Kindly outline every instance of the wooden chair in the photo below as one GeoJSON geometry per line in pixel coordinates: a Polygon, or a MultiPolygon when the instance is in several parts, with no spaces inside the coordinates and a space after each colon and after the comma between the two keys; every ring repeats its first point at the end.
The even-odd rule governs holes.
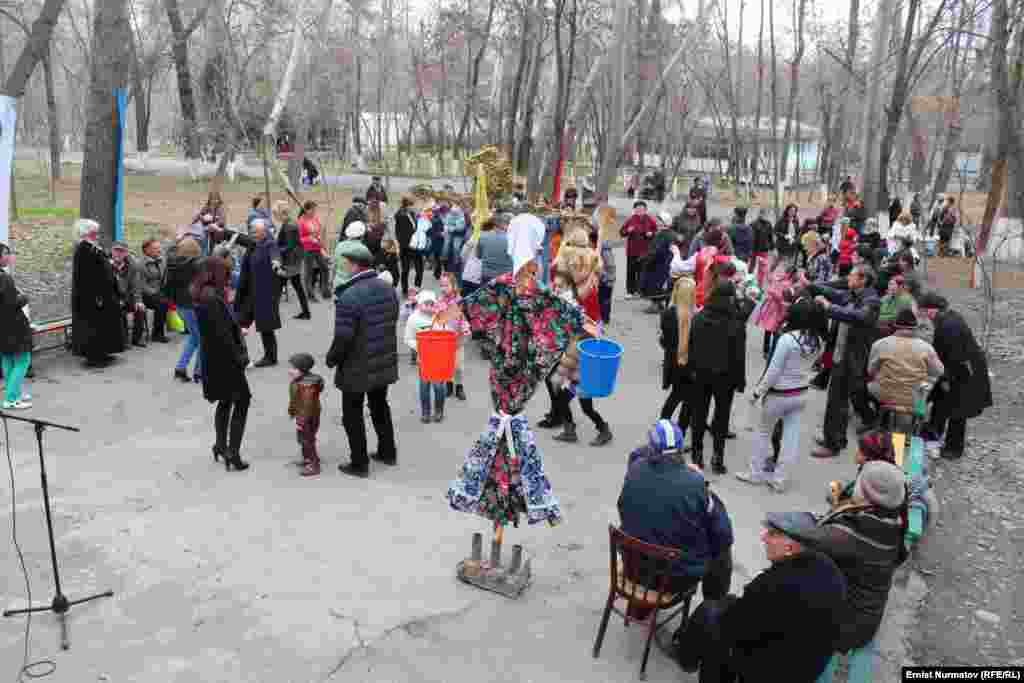
{"type": "Polygon", "coordinates": [[[666,626],[681,614],[685,622],[697,585],[677,595],[669,592],[672,564],[682,556],[682,550],[646,543],[626,534],[613,525],[609,525],[610,547],[610,590],[593,650],[594,659],[599,656],[610,615],[613,610],[622,617],[627,628],[630,622],[629,607],[652,610],[640,672],[640,680],[646,680],[646,667],[652,643],[656,632],[666,626]],[[653,584],[655,588],[648,587],[633,577],[647,577],[647,583],[653,584]],[[618,599],[626,600],[626,610],[621,610],[615,604],[618,599]],[[669,610],[669,614],[664,620],[658,621],[659,612],[669,610]]]}

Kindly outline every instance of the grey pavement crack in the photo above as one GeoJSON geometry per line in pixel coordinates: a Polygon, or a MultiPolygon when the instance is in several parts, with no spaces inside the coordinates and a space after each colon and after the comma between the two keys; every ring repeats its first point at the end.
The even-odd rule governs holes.
{"type": "Polygon", "coordinates": [[[462,618],[477,606],[479,602],[472,602],[457,610],[447,611],[442,611],[404,621],[383,631],[379,637],[372,641],[363,640],[359,619],[330,608],[328,614],[337,619],[351,622],[353,627],[353,636],[356,644],[344,653],[338,662],[326,676],[325,681],[329,681],[342,671],[357,654],[371,652],[374,646],[386,640],[396,633],[401,631],[414,638],[423,637],[429,625],[445,621],[462,618]]]}

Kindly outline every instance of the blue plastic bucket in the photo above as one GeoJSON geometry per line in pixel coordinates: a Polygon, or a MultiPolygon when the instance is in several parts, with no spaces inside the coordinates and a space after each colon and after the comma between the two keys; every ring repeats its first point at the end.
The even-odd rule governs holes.
{"type": "Polygon", "coordinates": [[[577,343],[577,348],[579,352],[579,395],[588,398],[603,398],[611,395],[614,390],[623,350],[621,345],[608,339],[586,339],[577,343]]]}

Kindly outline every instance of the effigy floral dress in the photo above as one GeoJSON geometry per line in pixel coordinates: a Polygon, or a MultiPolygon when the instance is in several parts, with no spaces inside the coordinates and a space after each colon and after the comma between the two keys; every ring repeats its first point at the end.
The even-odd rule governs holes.
{"type": "Polygon", "coordinates": [[[518,526],[520,515],[525,514],[530,524],[546,521],[553,525],[561,520],[561,511],[544,471],[543,460],[523,409],[573,338],[584,333],[582,310],[539,287],[526,294],[517,294],[511,273],[492,281],[462,301],[463,311],[473,330],[484,334],[491,361],[489,376],[494,411],[487,428],[474,443],[461,468],[460,475],[449,487],[448,498],[453,509],[483,516],[498,525],[512,524],[518,526]]]}

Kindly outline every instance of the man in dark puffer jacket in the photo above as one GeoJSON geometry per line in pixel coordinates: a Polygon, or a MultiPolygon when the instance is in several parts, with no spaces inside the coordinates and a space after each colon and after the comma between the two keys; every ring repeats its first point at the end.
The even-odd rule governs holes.
{"type": "Polygon", "coordinates": [[[336,318],[334,340],[325,360],[328,368],[335,368],[335,386],[341,390],[343,423],[351,450],[351,463],[338,466],[343,473],[364,478],[368,475],[369,463],[363,405],[367,400],[378,441],[378,450],[371,457],[385,464],[396,465],[397,457],[391,412],[387,400],[387,387],[398,380],[396,327],[399,313],[399,303],[395,291],[371,269],[373,258],[369,250],[360,242],[348,241],[341,244],[336,253],[340,257],[339,272],[347,271],[336,291],[336,318]]]}

